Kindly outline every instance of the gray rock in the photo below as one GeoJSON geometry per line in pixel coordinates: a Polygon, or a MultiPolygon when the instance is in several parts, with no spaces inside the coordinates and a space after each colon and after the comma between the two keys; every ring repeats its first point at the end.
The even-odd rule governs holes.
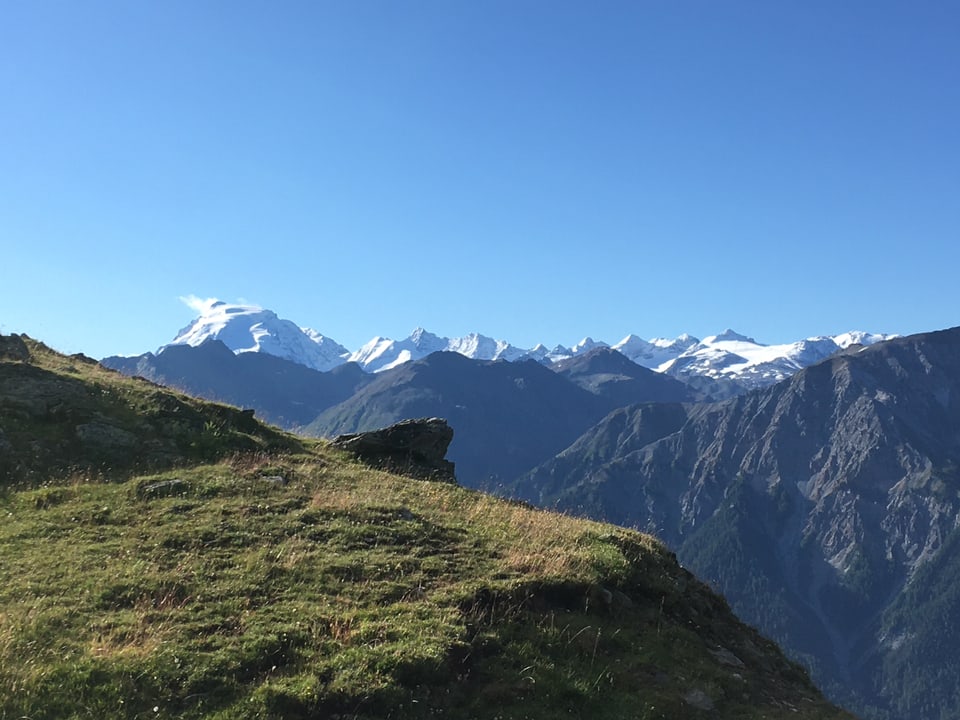
{"type": "Polygon", "coordinates": [[[137,495],[142,499],[149,499],[183,494],[189,489],[189,485],[186,481],[179,479],[170,480],[153,483],[138,488],[137,495]]]}
{"type": "Polygon", "coordinates": [[[720,647],[719,649],[708,651],[722,664],[732,666],[732,667],[743,668],[744,664],[736,655],[726,648],[720,647]]]}
{"type": "Polygon", "coordinates": [[[445,420],[438,418],[423,418],[403,421],[379,430],[338,436],[332,442],[333,446],[349,451],[361,461],[374,467],[416,478],[456,482],[453,463],[445,459],[446,451],[453,437],[453,430],[445,420]]]}
{"type": "Polygon", "coordinates": [[[125,430],[103,422],[93,422],[79,425],[75,429],[76,436],[85,444],[103,450],[129,449],[136,445],[137,441],[136,436],[125,430]]]}
{"type": "Polygon", "coordinates": [[[617,611],[632,608],[634,605],[633,601],[624,593],[615,589],[612,590],[599,585],[593,587],[591,593],[591,601],[599,606],[610,610],[617,611]]]}
{"type": "Polygon", "coordinates": [[[22,337],[15,334],[7,336],[0,335],[0,360],[9,360],[25,362],[30,361],[30,353],[28,348],[22,337]]]}
{"type": "Polygon", "coordinates": [[[714,704],[711,698],[703,691],[699,689],[695,689],[688,692],[683,698],[685,703],[695,708],[706,711],[712,711],[714,708],[714,704]]]}

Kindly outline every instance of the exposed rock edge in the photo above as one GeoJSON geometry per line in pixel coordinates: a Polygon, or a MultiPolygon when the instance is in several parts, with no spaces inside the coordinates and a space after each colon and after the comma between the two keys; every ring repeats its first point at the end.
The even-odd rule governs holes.
{"type": "Polygon", "coordinates": [[[373,467],[423,480],[435,480],[455,483],[454,463],[445,459],[446,452],[453,437],[453,430],[445,420],[440,418],[421,418],[403,421],[381,429],[358,433],[340,435],[332,440],[332,445],[350,452],[360,461],[373,467]]]}

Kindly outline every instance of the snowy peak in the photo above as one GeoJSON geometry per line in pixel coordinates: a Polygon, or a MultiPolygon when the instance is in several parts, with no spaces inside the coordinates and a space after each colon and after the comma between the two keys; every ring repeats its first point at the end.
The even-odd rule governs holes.
{"type": "Polygon", "coordinates": [[[496,339],[476,333],[471,333],[463,337],[449,340],[445,350],[456,352],[474,359],[493,360],[504,360],[513,361],[525,356],[527,352],[510,344],[505,341],[496,339]]]}
{"type": "Polygon", "coordinates": [[[200,316],[180,331],[170,344],[184,344],[196,347],[209,339],[218,339],[236,352],[255,351],[259,349],[258,337],[263,334],[259,330],[277,320],[276,313],[256,306],[229,305],[221,301],[211,299],[203,303],[200,316]]]}
{"type": "Polygon", "coordinates": [[[601,341],[599,342],[594,340],[589,336],[583,338],[580,342],[573,346],[572,351],[574,355],[582,354],[599,347],[610,347],[607,343],[601,341]]]}
{"type": "Polygon", "coordinates": [[[388,338],[376,337],[350,356],[348,360],[359,363],[368,372],[379,372],[393,368],[402,363],[421,359],[432,353],[442,351],[456,352],[469,358],[481,360],[516,360],[529,355],[529,353],[502,340],[498,340],[476,333],[471,333],[466,336],[452,339],[435,335],[421,328],[417,328],[405,340],[395,341],[388,338]]]}
{"type": "Polygon", "coordinates": [[[421,352],[428,354],[446,349],[447,340],[427,331],[423,327],[418,327],[407,339],[411,345],[421,352]]]}
{"type": "Polygon", "coordinates": [[[859,331],[852,331],[833,336],[832,339],[840,348],[845,349],[854,345],[861,345],[865,346],[892,339],[897,336],[893,334],[875,334],[859,331]]]}
{"type": "Polygon", "coordinates": [[[723,342],[737,342],[746,343],[754,345],[760,345],[754,339],[740,334],[729,328],[717,335],[708,337],[703,340],[704,343],[712,345],[723,342]]]}
{"type": "Polygon", "coordinates": [[[522,357],[533,359],[543,363],[550,364],[560,362],[588,353],[594,349],[611,347],[604,341],[596,341],[588,336],[569,348],[559,344],[549,351],[542,344],[538,344],[534,349],[523,353],[522,357]]]}
{"type": "Polygon", "coordinates": [[[821,361],[847,347],[857,344],[871,344],[893,337],[862,332],[851,332],[836,336],[820,336],[780,345],[765,345],[731,330],[727,330],[692,345],[674,359],[659,366],[658,370],[679,378],[697,376],[734,380],[749,388],[760,387],[781,381],[803,368],[821,361]]]}
{"type": "Polygon", "coordinates": [[[395,361],[399,352],[394,353],[395,342],[388,338],[376,336],[348,357],[348,361],[357,363],[366,370],[371,371],[381,369],[395,361]]]}
{"type": "Polygon", "coordinates": [[[635,363],[650,369],[655,369],[675,359],[691,347],[700,342],[696,337],[684,334],[673,340],[657,338],[648,341],[632,334],[624,338],[612,347],[635,363]]]}
{"type": "Polygon", "coordinates": [[[235,353],[248,352],[262,352],[278,356],[320,371],[327,371],[343,363],[349,351],[334,341],[311,329],[302,329],[292,322],[280,318],[272,311],[253,305],[229,304],[215,299],[201,300],[193,298],[188,303],[201,314],[189,325],[181,330],[168,345],[160,348],[159,353],[171,345],[198,346],[209,340],[219,340],[235,353]]]}
{"type": "Polygon", "coordinates": [[[561,345],[557,345],[552,349],[547,348],[544,344],[540,343],[531,349],[523,353],[516,359],[533,360],[542,364],[549,365],[569,358],[573,356],[572,350],[561,345]]]}

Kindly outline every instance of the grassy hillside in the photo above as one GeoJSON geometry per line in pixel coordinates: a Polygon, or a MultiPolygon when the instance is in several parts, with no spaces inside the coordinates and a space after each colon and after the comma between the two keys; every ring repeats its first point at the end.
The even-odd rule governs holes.
{"type": "Polygon", "coordinates": [[[510,504],[450,484],[419,481],[367,469],[318,443],[305,443],[266,427],[237,410],[194,401],[23,341],[27,355],[0,342],[0,450],[6,463],[0,498],[0,718],[416,718],[437,716],[471,718],[842,718],[775,647],[735,619],[723,601],[676,564],[674,557],[649,536],[510,504]],[[105,447],[77,428],[96,422],[103,434],[123,438],[126,451],[105,447]],[[24,387],[34,387],[42,401],[33,406],[24,387]]]}
{"type": "Polygon", "coordinates": [[[189,398],[143,380],[126,379],[83,356],[64,356],[27,337],[0,335],[0,481],[4,484],[41,483],[69,478],[122,477],[131,472],[167,468],[175,465],[215,459],[233,452],[278,452],[296,450],[302,446],[295,438],[255,421],[252,412],[189,398]]]}

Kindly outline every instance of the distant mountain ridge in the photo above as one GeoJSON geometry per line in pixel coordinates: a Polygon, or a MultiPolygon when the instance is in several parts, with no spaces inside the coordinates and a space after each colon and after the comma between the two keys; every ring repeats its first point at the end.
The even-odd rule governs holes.
{"type": "Polygon", "coordinates": [[[316,370],[327,371],[349,362],[357,363],[366,372],[382,372],[440,351],[455,352],[475,360],[533,360],[549,365],[582,355],[596,348],[612,347],[638,365],[684,380],[703,378],[737,383],[742,388],[762,387],[782,380],[799,370],[854,345],[870,345],[894,336],[856,331],[833,336],[820,336],[782,345],[765,345],[729,329],[702,340],[687,334],[671,339],[646,340],[632,334],[613,345],[587,337],[569,348],[558,344],[552,350],[541,344],[529,349],[520,348],[506,341],[475,333],[455,338],[441,337],[419,327],[402,341],[378,336],[354,352],[316,331],[281,318],[275,312],[253,305],[229,304],[215,299],[194,305],[201,314],[168,344],[158,349],[158,354],[168,347],[182,345],[198,346],[209,340],[219,340],[235,353],[259,352],[277,356],[316,370]]]}
{"type": "Polygon", "coordinates": [[[459,481],[468,487],[496,489],[561,451],[611,411],[627,402],[687,402],[695,395],[684,383],[638,366],[613,350],[598,347],[582,356],[550,368],[531,360],[504,362],[472,360],[454,352],[439,352],[381,373],[348,398],[326,410],[302,430],[307,434],[330,437],[340,434],[376,429],[408,418],[435,416],[446,418],[455,430],[448,457],[456,463],[459,481]]]}

